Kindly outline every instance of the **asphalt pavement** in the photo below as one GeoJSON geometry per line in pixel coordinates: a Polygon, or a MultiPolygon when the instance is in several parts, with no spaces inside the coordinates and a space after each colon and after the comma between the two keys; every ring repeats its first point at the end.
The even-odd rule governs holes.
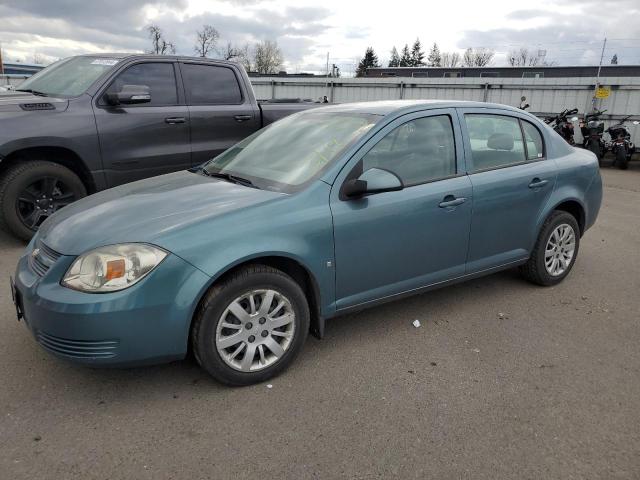
{"type": "Polygon", "coordinates": [[[570,276],[559,287],[540,288],[523,281],[515,271],[508,271],[328,321],[325,340],[310,337],[300,357],[286,373],[266,384],[234,389],[216,384],[191,360],[153,367],[123,370],[95,370],[66,363],[50,356],[36,344],[23,324],[16,321],[7,281],[25,244],[0,235],[0,479],[164,479],[293,478],[578,479],[640,479],[640,162],[633,162],[628,172],[604,168],[605,196],[598,223],[583,238],[578,260],[570,276]]]}

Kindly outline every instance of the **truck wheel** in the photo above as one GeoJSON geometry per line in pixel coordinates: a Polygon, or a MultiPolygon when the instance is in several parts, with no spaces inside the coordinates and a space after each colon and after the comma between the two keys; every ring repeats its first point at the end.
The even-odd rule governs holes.
{"type": "Polygon", "coordinates": [[[209,290],[195,316],[191,338],[192,348],[198,363],[217,380],[228,385],[239,386],[261,382],[282,372],[294,359],[302,348],[309,330],[310,315],[307,300],[300,286],[291,278],[281,271],[264,265],[253,265],[241,269],[209,290]]]}
{"type": "Polygon", "coordinates": [[[547,219],[542,227],[531,255],[527,263],[520,267],[520,271],[527,280],[542,286],[550,286],[558,284],[568,275],[574,264],[579,250],[580,236],[578,223],[574,216],[564,211],[554,211],[547,219]]]}
{"type": "Polygon", "coordinates": [[[25,161],[10,166],[4,173],[0,179],[0,228],[11,233],[20,238],[28,241],[34,234],[45,219],[58,210],[78,199],[87,195],[86,188],[78,176],[70,170],[62,165],[47,161],[25,161]]]}
{"type": "Polygon", "coordinates": [[[622,170],[626,170],[628,167],[628,160],[626,150],[623,148],[618,147],[617,151],[616,152],[616,163],[618,168],[622,170]]]}

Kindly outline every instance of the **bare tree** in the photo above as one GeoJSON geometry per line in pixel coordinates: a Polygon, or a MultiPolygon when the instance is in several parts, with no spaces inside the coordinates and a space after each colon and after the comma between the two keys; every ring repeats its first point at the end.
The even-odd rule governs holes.
{"type": "Polygon", "coordinates": [[[247,71],[250,71],[252,66],[251,61],[248,44],[241,46],[236,45],[231,42],[227,42],[224,46],[218,49],[218,53],[223,59],[233,61],[242,64],[247,71]]]}
{"type": "Polygon", "coordinates": [[[457,52],[443,52],[441,55],[441,66],[444,67],[454,68],[460,65],[461,59],[461,55],[457,52]]]}
{"type": "Polygon", "coordinates": [[[535,54],[524,47],[517,50],[513,50],[509,52],[507,60],[510,66],[516,67],[527,66],[553,66],[557,62],[551,61],[546,61],[544,57],[539,52],[535,54]]]}
{"type": "Polygon", "coordinates": [[[470,47],[464,52],[463,59],[463,65],[466,67],[483,67],[489,65],[493,59],[495,53],[493,50],[487,49],[483,47],[475,49],[470,47]]]}
{"type": "Polygon", "coordinates": [[[508,57],[508,61],[509,65],[514,67],[527,66],[535,66],[542,62],[542,58],[541,57],[530,52],[527,48],[523,47],[518,50],[513,50],[509,52],[508,57]]]}
{"type": "Polygon", "coordinates": [[[441,66],[444,67],[454,68],[461,64],[461,57],[460,53],[456,52],[443,52],[441,60],[441,66]]]}
{"type": "Polygon", "coordinates": [[[161,55],[171,54],[175,54],[175,47],[172,42],[169,42],[164,39],[163,33],[159,26],[153,24],[146,27],[146,29],[152,42],[152,48],[149,53],[161,55]]]}
{"type": "Polygon", "coordinates": [[[220,36],[218,31],[210,25],[203,25],[202,30],[196,32],[196,44],[194,47],[195,52],[201,57],[206,57],[215,50],[216,44],[220,36]]]}
{"type": "Polygon", "coordinates": [[[32,59],[32,63],[39,65],[47,65],[51,62],[48,62],[45,56],[38,52],[34,52],[32,59]]]}
{"type": "Polygon", "coordinates": [[[259,43],[255,46],[253,58],[254,58],[253,67],[256,72],[264,74],[276,73],[282,64],[283,62],[283,54],[275,41],[267,40],[259,43]]]}

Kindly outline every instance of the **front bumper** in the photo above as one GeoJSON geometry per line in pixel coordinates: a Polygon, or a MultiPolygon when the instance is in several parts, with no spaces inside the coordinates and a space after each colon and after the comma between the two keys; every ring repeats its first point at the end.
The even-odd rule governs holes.
{"type": "Polygon", "coordinates": [[[118,292],[100,294],[84,293],[63,287],[58,283],[76,257],[60,256],[44,274],[35,270],[29,261],[31,244],[18,263],[15,278],[15,288],[24,320],[36,340],[44,349],[63,359],[94,366],[129,366],[158,363],[183,358],[187,351],[190,322],[198,299],[209,281],[209,277],[177,256],[171,254],[145,278],[134,286],[118,292]]]}

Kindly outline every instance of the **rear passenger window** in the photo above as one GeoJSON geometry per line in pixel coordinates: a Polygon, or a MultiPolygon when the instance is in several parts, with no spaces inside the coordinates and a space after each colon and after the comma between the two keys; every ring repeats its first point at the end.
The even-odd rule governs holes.
{"type": "Polygon", "coordinates": [[[190,105],[217,104],[238,104],[242,103],[242,99],[241,90],[235,74],[231,68],[211,65],[193,64],[181,64],[181,70],[185,84],[187,101],[190,105]]]}
{"type": "Polygon", "coordinates": [[[436,180],[455,175],[456,171],[455,144],[453,131],[450,116],[441,115],[415,119],[395,128],[374,146],[362,159],[364,171],[374,167],[388,170],[394,173],[401,179],[405,186],[409,186],[436,180]]]}
{"type": "Polygon", "coordinates": [[[526,142],[528,160],[536,160],[544,157],[544,147],[541,135],[538,129],[532,124],[526,121],[522,120],[521,121],[526,142]]]}
{"type": "Polygon", "coordinates": [[[525,149],[519,122],[517,118],[497,115],[473,114],[466,114],[465,118],[469,134],[474,171],[497,168],[525,161],[525,149]]]}

